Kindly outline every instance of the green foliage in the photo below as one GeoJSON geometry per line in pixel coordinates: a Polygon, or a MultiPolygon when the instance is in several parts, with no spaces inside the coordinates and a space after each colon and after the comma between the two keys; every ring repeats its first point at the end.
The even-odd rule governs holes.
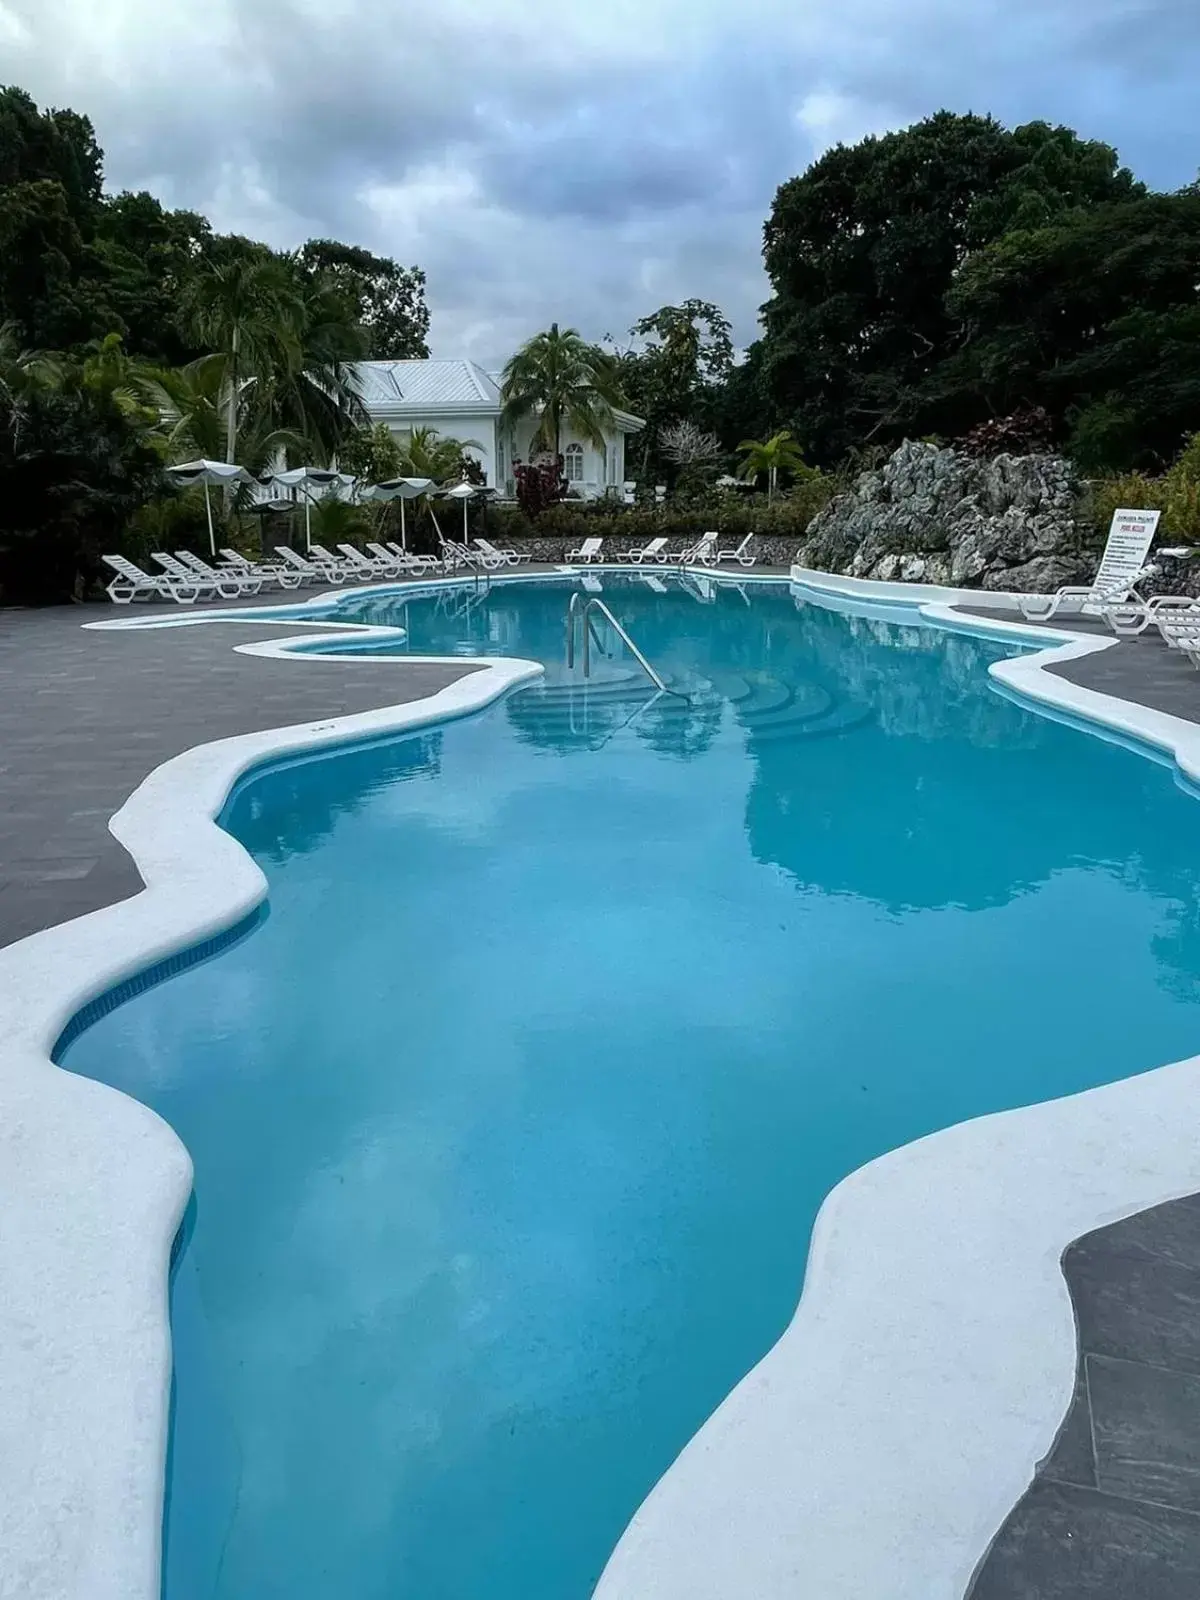
{"type": "Polygon", "coordinates": [[[617,372],[629,408],[646,423],[636,445],[639,461],[638,474],[643,480],[672,482],[677,464],[663,447],[663,432],[673,425],[690,422],[703,431],[714,428],[721,394],[733,369],[733,350],[730,324],[716,304],[691,298],[678,306],[666,305],[635,323],[630,334],[644,343],[618,357],[617,372]]]}
{"type": "Polygon", "coordinates": [[[405,454],[399,442],[387,424],[381,422],[371,426],[359,427],[346,435],[339,446],[338,457],[340,467],[366,483],[381,483],[405,475],[405,454]]]}
{"type": "Polygon", "coordinates": [[[780,474],[800,478],[812,471],[804,462],[803,453],[788,430],[779,430],[766,441],[744,440],[736,447],[742,458],[740,465],[740,476],[747,481],[755,481],[763,475],[768,479],[768,499],[773,500],[780,474]]]}
{"type": "Polygon", "coordinates": [[[531,415],[538,419],[532,446],[556,457],[561,454],[561,431],[565,421],[575,432],[603,449],[605,428],[612,425],[613,409],[625,403],[615,361],[597,346],[586,343],[575,329],[560,329],[556,322],[550,329],[531,338],[508,362],[503,372],[502,395],[505,421],[513,424],[531,415]]]}
{"type": "Polygon", "coordinates": [[[503,505],[490,507],[487,515],[502,540],[531,537],[568,540],[573,547],[589,535],[620,541],[620,548],[635,548],[662,534],[672,541],[694,542],[706,530],[718,528],[723,542],[737,543],[748,533],[800,543],[813,517],[831,498],[838,484],[834,477],[812,470],[792,491],[778,495],[772,504],[765,497],[715,491],[700,499],[630,507],[603,500],[584,502],[565,501],[547,508],[533,522],[520,508],[503,505]]]}
{"type": "Polygon", "coordinates": [[[943,370],[959,350],[963,309],[948,304],[965,262],[1015,229],[1050,227],[1081,208],[1128,202],[1143,193],[1110,148],[1040,122],[1010,132],[992,119],[941,112],[906,130],[831,150],[779,190],[765,232],[765,259],[775,294],[764,310],[765,334],[755,360],[775,425],[788,425],[816,460],[829,464],[868,439],[888,443],[934,431],[953,437],[988,416],[990,406],[970,377],[943,370]]]}
{"type": "Polygon", "coordinates": [[[1163,514],[1160,526],[1160,538],[1191,544],[1200,544],[1200,435],[1195,433],[1166,473],[1156,477],[1136,470],[1094,480],[1089,486],[1087,523],[1097,544],[1106,536],[1113,514],[1118,508],[1159,509],[1163,514]]]}
{"type": "Polygon", "coordinates": [[[1011,233],[970,258],[947,298],[948,309],[962,320],[965,340],[953,376],[995,410],[1042,405],[1066,432],[1071,453],[1083,469],[1165,465],[1175,453],[1185,429],[1200,417],[1200,308],[1196,304],[1197,264],[1200,260],[1200,194],[1142,196],[1073,213],[1039,229],[1011,233]]]}
{"type": "Polygon", "coordinates": [[[121,194],[105,200],[99,208],[84,267],[103,327],[123,333],[125,346],[132,356],[159,365],[180,366],[202,353],[180,321],[179,309],[184,283],[217,246],[208,221],[195,212],[166,210],[153,196],[144,192],[121,194]]]}
{"type": "Polygon", "coordinates": [[[10,340],[0,354],[0,592],[10,604],[71,599],[99,574],[99,555],[118,546],[129,518],[161,487],[160,457],[100,382],[85,382],[80,368],[48,369],[32,358],[14,355],[10,340]]]}
{"type": "Polygon", "coordinates": [[[309,241],[299,252],[298,261],[305,272],[331,283],[347,302],[350,317],[363,327],[366,337],[365,355],[374,360],[427,357],[430,314],[424,298],[426,276],[419,267],[401,268],[394,260],[375,256],[367,250],[323,239],[309,241]]]}

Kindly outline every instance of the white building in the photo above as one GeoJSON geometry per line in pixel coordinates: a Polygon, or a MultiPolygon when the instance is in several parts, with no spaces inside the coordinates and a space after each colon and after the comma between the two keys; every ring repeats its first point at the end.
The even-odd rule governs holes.
{"type": "MultiPolygon", "coordinates": [[[[372,423],[384,422],[398,438],[418,428],[434,428],[442,436],[473,442],[469,452],[479,460],[489,484],[507,497],[514,493],[513,462],[528,460],[537,420],[529,416],[514,428],[503,421],[498,378],[468,360],[412,359],[358,362],[362,399],[372,423]]],[[[625,438],[643,428],[642,420],[617,410],[612,427],[605,429],[604,450],[564,426],[561,443],[570,494],[591,499],[608,491],[620,493],[626,478],[625,438]]]]}

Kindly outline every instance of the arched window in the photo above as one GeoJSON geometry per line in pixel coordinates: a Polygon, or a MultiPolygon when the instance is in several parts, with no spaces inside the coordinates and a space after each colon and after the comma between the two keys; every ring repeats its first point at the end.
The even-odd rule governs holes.
{"type": "Polygon", "coordinates": [[[564,452],[564,476],[569,483],[578,483],[583,481],[584,475],[584,455],[583,446],[576,442],[568,444],[564,452]]]}

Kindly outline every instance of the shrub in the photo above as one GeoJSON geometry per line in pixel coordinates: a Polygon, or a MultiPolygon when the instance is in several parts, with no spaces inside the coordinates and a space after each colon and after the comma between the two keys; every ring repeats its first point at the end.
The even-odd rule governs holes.
{"type": "Polygon", "coordinates": [[[978,425],[956,441],[955,446],[960,452],[978,458],[991,457],[1000,454],[1024,455],[1049,453],[1053,447],[1053,424],[1047,412],[1039,407],[1016,412],[1004,417],[989,420],[978,425]]]}
{"type": "Polygon", "coordinates": [[[633,548],[661,535],[674,542],[693,542],[706,531],[716,528],[725,540],[737,542],[749,532],[767,538],[790,539],[801,542],[813,517],[829,500],[836,484],[832,477],[814,472],[769,505],[766,496],[736,491],[728,494],[715,490],[687,502],[673,500],[661,505],[624,505],[609,499],[551,504],[532,520],[523,507],[501,505],[489,508],[488,517],[498,534],[508,541],[535,536],[575,545],[590,536],[609,538],[633,548]]]}
{"type": "Polygon", "coordinates": [[[1191,544],[1200,544],[1200,433],[1192,437],[1167,473],[1159,477],[1133,472],[1095,480],[1089,486],[1087,521],[1098,543],[1106,535],[1114,511],[1119,508],[1158,509],[1163,513],[1160,529],[1161,537],[1191,544]]]}
{"type": "Polygon", "coordinates": [[[549,507],[563,500],[568,491],[568,484],[563,474],[563,459],[560,454],[554,462],[544,459],[528,463],[514,462],[514,474],[518,504],[527,517],[535,520],[549,507]]]}

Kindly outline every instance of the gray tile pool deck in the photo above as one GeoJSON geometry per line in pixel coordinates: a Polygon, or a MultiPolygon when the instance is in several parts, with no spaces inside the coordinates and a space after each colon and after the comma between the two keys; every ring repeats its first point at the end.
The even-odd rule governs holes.
{"type": "MultiPolygon", "coordinates": [[[[1200,1194],[1157,1206],[1081,1237],[1064,1252],[1063,1267],[1077,1322],[1078,1366],[1074,1397],[1055,1444],[1000,1530],[968,1589],[968,1600],[1195,1600],[1200,1594],[1200,1194]]],[[[1200,723],[1200,672],[1153,634],[1048,670],[1076,684],[1200,723]]],[[[976,606],[960,608],[972,614],[1013,621],[1012,612],[976,606]]],[[[1104,623],[1069,619],[1072,629],[1108,634],[1104,623]]]]}
{"type": "MultiPolygon", "coordinates": [[[[154,766],[193,745],[222,737],[397,704],[426,696],[473,669],[388,662],[275,661],[235,654],[233,644],[313,629],[212,621],[193,628],[127,632],[83,631],[81,623],[115,615],[106,607],[73,607],[34,612],[0,611],[0,945],[138,892],[141,879],[107,828],[108,818],[154,766]]],[[[968,1589],[969,1600],[1191,1600],[1200,1595],[1200,1195],[1152,1208],[1074,1241],[1063,1260],[1080,1336],[1076,1393],[1056,1443],[1000,1529],[968,1589]]],[[[1200,722],[1200,673],[1156,640],[1142,638],[1052,670],[1076,683],[1200,722]]],[[[973,614],[1013,618],[980,605],[973,614]]]]}
{"type": "MultiPolygon", "coordinates": [[[[472,670],[395,662],[279,661],[237,654],[234,644],[316,631],[310,623],[291,627],[211,620],[200,626],[142,631],[86,631],[81,624],[113,617],[111,608],[88,606],[29,611],[0,610],[0,947],[41,929],[128,897],[143,886],[132,861],[108,830],[108,819],[151,770],[187,748],[217,739],[422,699],[472,670]]],[[[136,616],[160,614],[157,608],[138,607],[136,616]]]]}

